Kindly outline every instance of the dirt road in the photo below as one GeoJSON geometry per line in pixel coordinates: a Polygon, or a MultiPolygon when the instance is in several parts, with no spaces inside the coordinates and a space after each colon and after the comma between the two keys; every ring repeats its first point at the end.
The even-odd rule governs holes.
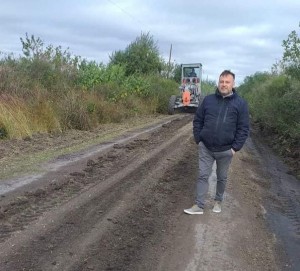
{"type": "Polygon", "coordinates": [[[193,204],[195,183],[197,176],[197,147],[192,140],[192,115],[181,115],[172,119],[168,118],[164,124],[147,129],[132,132],[129,137],[108,142],[89,150],[90,155],[76,154],[60,157],[53,163],[48,165],[48,173],[32,176],[28,184],[2,193],[0,204],[0,270],[14,271],[23,270],[125,270],[159,270],[163,271],[186,270],[220,271],[225,270],[273,270],[300,270],[300,184],[288,172],[272,153],[262,145],[249,139],[244,149],[235,155],[230,172],[222,213],[216,214],[211,211],[216,180],[215,173],[210,178],[210,189],[204,215],[190,216],[183,213],[183,209],[193,204]]]}

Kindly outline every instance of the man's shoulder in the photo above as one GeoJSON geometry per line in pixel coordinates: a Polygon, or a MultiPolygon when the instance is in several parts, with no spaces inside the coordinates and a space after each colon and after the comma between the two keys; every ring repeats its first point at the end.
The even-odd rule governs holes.
{"type": "Polygon", "coordinates": [[[248,104],[246,100],[242,97],[240,96],[236,93],[233,103],[235,108],[236,107],[238,111],[239,112],[246,112],[248,109],[248,104]]]}
{"type": "Polygon", "coordinates": [[[247,101],[236,92],[235,95],[235,97],[234,97],[237,102],[242,105],[248,104],[247,103],[247,101]]]}

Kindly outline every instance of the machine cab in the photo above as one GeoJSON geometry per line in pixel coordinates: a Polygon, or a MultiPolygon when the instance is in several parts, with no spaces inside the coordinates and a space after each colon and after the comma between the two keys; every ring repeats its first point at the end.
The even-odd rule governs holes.
{"type": "Polygon", "coordinates": [[[182,72],[181,76],[182,84],[192,83],[197,84],[201,84],[202,70],[202,64],[200,63],[196,63],[194,64],[182,64],[182,72]]]}

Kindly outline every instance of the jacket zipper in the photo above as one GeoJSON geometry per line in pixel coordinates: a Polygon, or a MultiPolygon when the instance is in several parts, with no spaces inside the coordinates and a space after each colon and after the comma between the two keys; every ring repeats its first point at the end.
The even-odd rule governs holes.
{"type": "Polygon", "coordinates": [[[221,112],[223,111],[224,103],[224,98],[222,101],[222,105],[219,111],[216,123],[216,133],[218,130],[219,123],[221,112]]]}
{"type": "Polygon", "coordinates": [[[228,105],[227,107],[224,115],[223,122],[224,123],[226,119],[228,111],[228,105]]]}

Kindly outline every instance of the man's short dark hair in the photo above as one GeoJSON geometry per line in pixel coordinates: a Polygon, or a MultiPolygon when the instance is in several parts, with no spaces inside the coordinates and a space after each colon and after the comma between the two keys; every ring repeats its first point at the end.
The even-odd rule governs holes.
{"type": "Polygon", "coordinates": [[[234,80],[235,78],[235,74],[229,70],[224,70],[220,75],[220,77],[223,76],[231,75],[233,78],[234,80]]]}

